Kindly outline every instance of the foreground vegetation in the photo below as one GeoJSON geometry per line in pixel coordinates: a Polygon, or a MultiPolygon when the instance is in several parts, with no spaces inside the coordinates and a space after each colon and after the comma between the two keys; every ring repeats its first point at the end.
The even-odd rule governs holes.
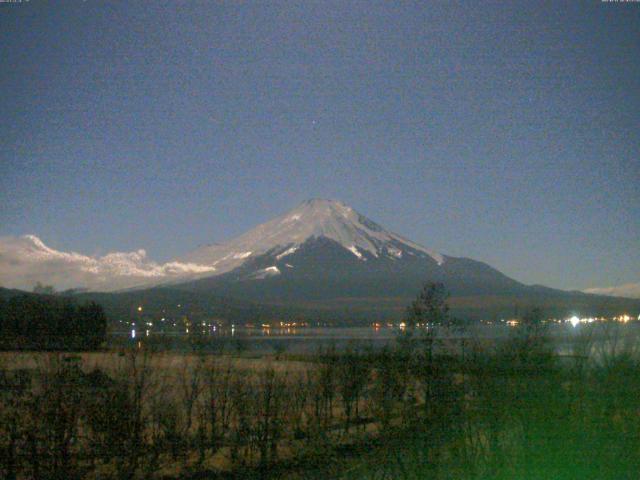
{"type": "Polygon", "coordinates": [[[553,353],[540,324],[525,321],[508,341],[496,344],[467,341],[461,356],[436,353],[438,339],[426,332],[402,336],[395,346],[376,352],[355,343],[346,352],[323,351],[303,362],[271,358],[248,360],[224,354],[195,353],[184,355],[155,352],[148,344],[110,354],[73,356],[60,353],[33,354],[28,368],[21,368],[16,355],[3,357],[0,397],[0,477],[5,478],[327,478],[633,478],[640,469],[640,418],[637,400],[640,389],[640,363],[633,346],[616,344],[615,329],[610,328],[609,343],[594,345],[589,338],[594,329],[607,329],[609,325],[589,326],[574,343],[574,356],[559,358],[553,353]]]}

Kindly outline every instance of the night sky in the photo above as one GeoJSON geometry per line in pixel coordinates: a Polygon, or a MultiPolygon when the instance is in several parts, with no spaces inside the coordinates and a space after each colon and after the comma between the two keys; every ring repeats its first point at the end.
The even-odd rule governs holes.
{"type": "Polygon", "coordinates": [[[482,260],[523,282],[566,288],[609,286],[640,281],[640,3],[562,2],[304,2],[298,3],[240,2],[32,2],[0,3],[0,235],[36,234],[55,249],[93,254],[146,248],[152,258],[164,261],[206,243],[228,239],[312,197],[339,199],[390,229],[439,252],[482,260]]]}

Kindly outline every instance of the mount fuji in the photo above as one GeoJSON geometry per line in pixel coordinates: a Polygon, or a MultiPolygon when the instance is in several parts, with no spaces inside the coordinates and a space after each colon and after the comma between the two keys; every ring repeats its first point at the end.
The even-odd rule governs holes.
{"type": "Polygon", "coordinates": [[[607,310],[613,298],[525,285],[486,264],[472,259],[448,256],[431,250],[388,230],[341,202],[332,200],[312,199],[226,243],[203,246],[175,260],[176,263],[203,265],[215,270],[201,278],[176,284],[171,287],[185,291],[211,294],[273,306],[299,307],[341,316],[398,316],[425,281],[443,282],[451,295],[452,308],[466,315],[512,314],[516,308],[537,305],[555,312],[575,308],[593,311],[607,310]]]}
{"type": "Polygon", "coordinates": [[[208,265],[217,269],[217,273],[225,273],[244,264],[249,259],[255,259],[264,254],[271,255],[277,262],[292,255],[312,241],[322,239],[333,242],[349,252],[360,261],[384,257],[395,260],[407,255],[429,258],[440,266],[444,261],[444,256],[427,249],[385,229],[339,201],[319,199],[312,199],[304,202],[294,209],[224,244],[216,244],[202,247],[178,259],[177,262],[208,265]]]}
{"type": "Polygon", "coordinates": [[[0,238],[0,284],[13,288],[28,288],[38,282],[53,284],[55,288],[84,289],[88,293],[78,293],[114,307],[114,315],[122,314],[154,297],[160,311],[171,304],[190,305],[201,315],[240,316],[245,319],[257,313],[277,316],[286,311],[310,317],[353,319],[398,318],[423,284],[429,281],[442,282],[451,294],[449,302],[453,311],[470,318],[505,317],[531,306],[540,306],[549,314],[563,315],[569,313],[600,315],[640,311],[640,301],[526,285],[479,261],[445,255],[418,244],[388,230],[341,202],[332,200],[315,199],[305,201],[292,210],[224,243],[203,246],[164,264],[151,261],[144,250],[132,252],[113,252],[99,257],[54,250],[33,235],[0,238]]]}
{"type": "MultiPolygon", "coordinates": [[[[193,288],[207,288],[235,283],[264,299],[274,296],[282,300],[290,300],[302,294],[303,284],[314,285],[312,291],[305,291],[304,297],[325,297],[331,289],[343,295],[349,293],[381,293],[395,295],[404,292],[404,286],[429,279],[448,283],[457,290],[474,285],[476,290],[488,291],[497,287],[511,289],[523,286],[489,266],[472,260],[446,256],[426,248],[389,231],[341,202],[314,198],[304,202],[294,209],[226,243],[205,246],[177,259],[177,263],[206,265],[216,271],[206,279],[188,284],[193,288]]],[[[237,290],[229,285],[225,290],[237,290]]]]}

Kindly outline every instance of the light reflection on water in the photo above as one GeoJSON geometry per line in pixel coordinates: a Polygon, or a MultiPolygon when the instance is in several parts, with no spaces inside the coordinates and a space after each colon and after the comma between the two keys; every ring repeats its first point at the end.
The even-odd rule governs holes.
{"type": "MultiPolygon", "coordinates": [[[[306,327],[300,328],[290,327],[250,328],[236,327],[205,329],[199,337],[204,344],[224,343],[233,349],[234,342],[244,342],[248,350],[257,353],[269,353],[278,348],[290,353],[315,353],[321,348],[335,347],[338,351],[354,345],[376,349],[392,344],[402,331],[398,328],[348,327],[306,327]]],[[[556,352],[562,355],[572,355],[578,353],[581,344],[588,338],[594,350],[629,348],[638,348],[640,341],[640,323],[635,322],[627,324],[594,324],[573,326],[569,323],[548,325],[547,333],[554,343],[556,352]]],[[[435,329],[435,336],[450,348],[458,349],[465,339],[483,342],[506,339],[518,332],[517,328],[501,325],[479,325],[461,329],[435,329]]],[[[178,348],[188,340],[190,336],[175,332],[161,335],[171,340],[172,348],[178,348]]],[[[422,329],[416,329],[416,335],[421,336],[422,329]]]]}

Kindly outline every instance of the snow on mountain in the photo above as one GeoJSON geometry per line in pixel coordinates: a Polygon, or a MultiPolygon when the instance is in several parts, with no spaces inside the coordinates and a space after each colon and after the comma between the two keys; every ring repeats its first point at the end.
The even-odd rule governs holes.
{"type": "MultiPolygon", "coordinates": [[[[240,236],[225,243],[207,245],[171,262],[161,264],[148,259],[145,249],[129,252],[114,252],[101,256],[90,256],[79,253],[58,251],[49,247],[35,235],[0,237],[0,284],[6,287],[30,289],[38,282],[50,284],[59,289],[78,288],[106,291],[183,282],[226,273],[268,253],[272,258],[248,274],[255,279],[264,279],[282,274],[276,263],[294,254],[309,240],[325,238],[336,242],[359,261],[366,262],[368,258],[402,259],[405,254],[422,256],[435,266],[444,264],[444,257],[383,228],[339,201],[315,199],[306,201],[291,211],[259,226],[240,236]]],[[[281,268],[290,271],[295,266],[287,264],[281,268]]]]}
{"type": "Polygon", "coordinates": [[[41,239],[34,235],[25,235],[20,237],[9,236],[0,238],[0,284],[6,287],[30,289],[38,282],[52,285],[59,289],[64,289],[81,287],[96,290],[108,291],[192,278],[216,272],[214,267],[183,262],[171,262],[159,264],[148,259],[145,250],[141,249],[133,252],[114,252],[101,256],[89,256],[74,252],[63,252],[48,247],[41,239]]]}
{"type": "Polygon", "coordinates": [[[281,273],[278,267],[276,266],[271,266],[266,268],[262,269],[259,270],[252,275],[253,280],[254,279],[263,279],[271,276],[280,275],[281,273]]]}
{"type": "Polygon", "coordinates": [[[215,275],[228,272],[242,265],[248,258],[262,255],[269,252],[276,252],[275,259],[280,260],[297,251],[300,246],[308,240],[323,237],[333,240],[349,251],[361,261],[366,261],[365,252],[375,257],[384,256],[394,259],[402,258],[405,249],[425,253],[441,266],[444,261],[444,257],[385,229],[339,201],[319,199],[312,199],[304,202],[294,209],[259,226],[240,236],[225,243],[202,247],[180,258],[179,261],[211,266],[216,269],[215,275]]]}

